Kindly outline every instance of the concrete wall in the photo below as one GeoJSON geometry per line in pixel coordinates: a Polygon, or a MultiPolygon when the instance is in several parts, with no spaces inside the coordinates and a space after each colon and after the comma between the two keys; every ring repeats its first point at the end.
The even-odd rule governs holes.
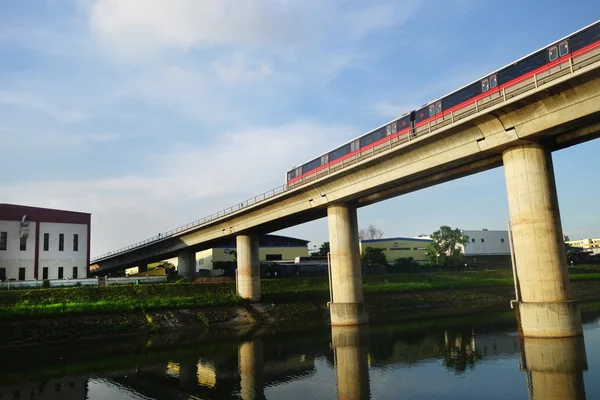
{"type": "Polygon", "coordinates": [[[58,275],[59,267],[63,267],[63,278],[71,278],[73,275],[73,267],[78,267],[78,278],[85,278],[87,275],[87,235],[88,229],[86,224],[79,224],[47,223],[41,222],[40,225],[39,254],[39,272],[38,279],[42,279],[43,275],[43,268],[48,268],[48,279],[58,279],[58,275]],[[49,233],[49,246],[48,251],[44,251],[44,233],[49,233]],[[59,234],[64,233],[64,250],[59,252],[59,234]],[[78,251],[73,251],[73,238],[74,234],[78,234],[78,251]]]}
{"type": "Polygon", "coordinates": [[[416,262],[423,263],[428,263],[427,247],[431,241],[426,239],[402,238],[381,238],[383,239],[369,240],[361,240],[360,245],[361,255],[367,247],[383,249],[389,263],[392,263],[395,259],[412,257],[416,262]]]}
{"type": "Polygon", "coordinates": [[[7,232],[7,251],[0,251],[0,268],[6,268],[6,278],[18,280],[19,268],[26,268],[25,280],[33,280],[35,275],[34,269],[35,265],[35,244],[38,224],[39,226],[39,251],[38,280],[43,278],[43,268],[48,268],[48,279],[58,279],[58,268],[63,266],[63,278],[73,278],[73,266],[78,268],[77,278],[87,278],[87,246],[88,240],[87,235],[88,229],[86,224],[74,224],[35,222],[30,223],[30,228],[25,251],[20,251],[20,221],[0,221],[0,232],[7,232]],[[64,233],[64,251],[59,251],[59,233],[64,233]],[[49,246],[48,251],[44,251],[44,233],[49,233],[49,246]],[[73,251],[73,234],[78,234],[78,251],[73,251]]]}
{"type": "Polygon", "coordinates": [[[508,231],[502,230],[462,230],[463,234],[469,237],[469,241],[466,247],[460,246],[466,256],[489,255],[510,255],[510,247],[508,237],[508,231]]]}
{"type": "Polygon", "coordinates": [[[7,250],[0,250],[0,268],[5,268],[6,279],[11,279],[18,280],[18,276],[19,268],[26,268],[25,280],[34,280],[35,248],[36,224],[31,222],[29,234],[27,241],[26,251],[20,251],[20,221],[0,221],[0,232],[7,232],[7,250]]]}

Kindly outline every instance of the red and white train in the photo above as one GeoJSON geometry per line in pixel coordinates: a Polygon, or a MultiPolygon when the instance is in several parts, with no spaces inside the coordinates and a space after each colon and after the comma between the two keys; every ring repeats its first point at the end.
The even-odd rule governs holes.
{"type": "Polygon", "coordinates": [[[416,110],[407,112],[400,117],[330,151],[312,160],[291,169],[286,175],[286,183],[289,188],[300,186],[341,167],[344,160],[359,159],[362,152],[369,151],[378,152],[389,145],[389,141],[403,142],[459,120],[524,92],[540,84],[568,73],[573,69],[578,69],[598,60],[600,56],[600,20],[477,80],[447,95],[429,103],[416,110]]]}

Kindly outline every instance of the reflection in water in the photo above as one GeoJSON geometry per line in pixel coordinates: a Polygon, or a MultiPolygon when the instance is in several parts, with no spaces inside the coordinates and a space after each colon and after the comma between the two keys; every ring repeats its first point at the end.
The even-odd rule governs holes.
{"type": "Polygon", "coordinates": [[[338,399],[345,400],[361,400],[370,398],[369,381],[369,363],[368,344],[369,326],[361,325],[363,326],[352,326],[346,327],[332,326],[332,343],[334,350],[335,358],[336,380],[338,399]]]}
{"type": "Polygon", "coordinates": [[[522,361],[526,374],[529,400],[577,400],[586,398],[583,375],[583,371],[587,369],[587,360],[584,341],[584,337],[574,337],[570,338],[555,338],[551,339],[531,338],[523,338],[522,347],[522,361]]]}
{"type": "Polygon", "coordinates": [[[242,343],[239,347],[239,370],[241,382],[241,396],[243,400],[264,399],[264,365],[263,342],[261,338],[255,338],[250,341],[242,343]]]}
{"type": "MultiPolygon", "coordinates": [[[[234,338],[202,340],[183,346],[174,346],[172,341],[161,347],[132,348],[129,352],[112,350],[114,345],[108,343],[102,352],[85,346],[67,353],[68,347],[30,350],[22,349],[3,354],[0,370],[0,400],[34,398],[38,400],[71,399],[99,400],[104,399],[275,399],[298,400],[325,399],[397,399],[428,399],[458,398],[462,400],[489,399],[586,399],[600,398],[600,367],[600,330],[587,325],[585,347],[582,338],[558,339],[520,339],[516,331],[514,319],[476,321],[466,319],[458,321],[423,321],[410,327],[405,324],[351,327],[331,327],[308,332],[291,332],[246,336],[241,341],[234,338]]],[[[153,343],[166,343],[158,336],[153,343]]]]}

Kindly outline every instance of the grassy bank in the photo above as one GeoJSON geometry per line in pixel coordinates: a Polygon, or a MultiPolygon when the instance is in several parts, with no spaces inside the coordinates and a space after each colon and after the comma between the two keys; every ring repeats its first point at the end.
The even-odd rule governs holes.
{"type": "MultiPolygon", "coordinates": [[[[211,307],[237,305],[245,303],[235,293],[235,282],[193,284],[185,283],[132,286],[80,287],[0,291],[0,318],[51,316],[142,311],[166,309],[211,307]]],[[[465,297],[474,297],[472,289],[497,288],[512,289],[513,281],[511,270],[456,272],[425,274],[401,274],[370,276],[364,276],[364,291],[367,298],[376,298],[383,295],[450,290],[471,289],[471,291],[461,291],[452,296],[463,302],[465,297]]],[[[329,300],[329,286],[327,277],[296,279],[268,279],[262,281],[263,302],[268,303],[287,303],[312,301],[324,303],[329,300]]],[[[600,281],[600,268],[580,266],[571,277],[573,282],[600,281]]],[[[412,296],[411,302],[419,301],[419,297],[412,296]]],[[[403,301],[399,297],[395,301],[403,301]]]]}

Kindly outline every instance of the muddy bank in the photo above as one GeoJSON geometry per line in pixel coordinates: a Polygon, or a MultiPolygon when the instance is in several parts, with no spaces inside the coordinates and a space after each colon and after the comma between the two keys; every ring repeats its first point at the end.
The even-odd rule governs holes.
{"type": "MultiPolygon", "coordinates": [[[[286,331],[308,329],[329,324],[329,309],[322,300],[300,301],[295,300],[288,302],[249,304],[205,308],[190,308],[122,313],[42,318],[25,318],[0,321],[0,347],[20,347],[40,344],[63,343],[83,340],[90,341],[104,337],[174,332],[189,330],[202,335],[225,337],[238,337],[262,331],[286,331]]],[[[515,298],[513,288],[498,287],[472,290],[446,290],[400,293],[365,294],[371,324],[452,316],[491,311],[510,310],[509,301],[515,298]]],[[[574,296],[579,302],[600,299],[600,282],[577,282],[572,284],[574,296]]]]}

